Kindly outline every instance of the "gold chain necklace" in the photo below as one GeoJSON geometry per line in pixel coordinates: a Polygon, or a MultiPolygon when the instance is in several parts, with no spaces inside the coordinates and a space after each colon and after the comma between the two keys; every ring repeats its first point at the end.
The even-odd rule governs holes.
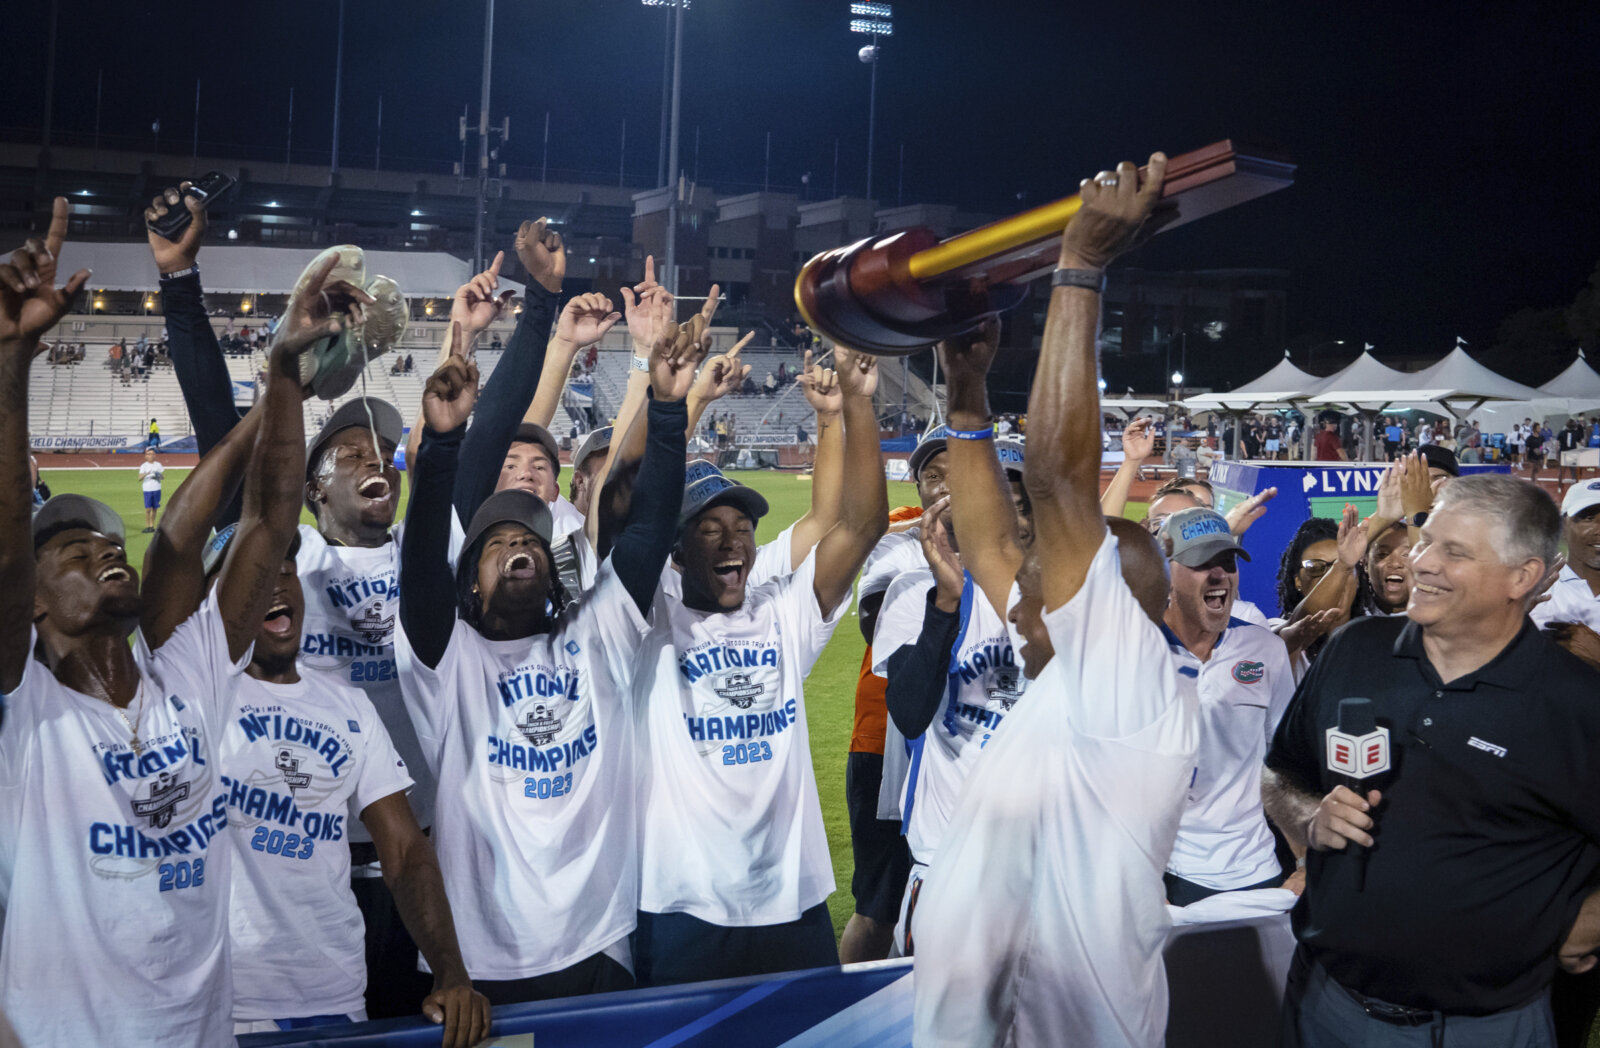
{"type": "Polygon", "coordinates": [[[139,737],[138,726],[142,718],[142,711],[145,695],[145,688],[141,680],[138,690],[138,703],[133,720],[129,720],[123,708],[111,704],[112,708],[127,727],[131,737],[130,743],[137,759],[142,756],[144,744],[139,737]]]}

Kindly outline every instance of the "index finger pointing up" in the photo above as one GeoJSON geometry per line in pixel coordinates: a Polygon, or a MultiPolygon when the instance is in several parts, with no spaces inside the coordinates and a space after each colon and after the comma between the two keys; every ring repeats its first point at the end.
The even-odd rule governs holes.
{"type": "Polygon", "coordinates": [[[69,223],[70,205],[66,197],[58,196],[53,200],[52,215],[45,242],[46,249],[53,257],[57,257],[65,240],[69,223]]]}

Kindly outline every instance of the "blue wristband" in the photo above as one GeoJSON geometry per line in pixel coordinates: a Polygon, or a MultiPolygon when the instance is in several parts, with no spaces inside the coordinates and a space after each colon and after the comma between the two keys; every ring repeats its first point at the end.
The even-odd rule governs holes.
{"type": "Polygon", "coordinates": [[[946,436],[951,439],[973,441],[991,439],[995,436],[993,427],[976,430],[962,430],[947,428],[946,436]]]}

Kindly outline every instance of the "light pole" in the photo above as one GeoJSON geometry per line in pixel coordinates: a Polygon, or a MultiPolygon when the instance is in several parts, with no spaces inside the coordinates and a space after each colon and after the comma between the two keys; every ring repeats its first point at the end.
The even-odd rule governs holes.
{"type": "Polygon", "coordinates": [[[852,2],[850,11],[853,17],[849,24],[851,32],[869,35],[872,42],[857,53],[861,61],[871,66],[871,75],[869,99],[869,131],[867,149],[866,197],[872,199],[873,161],[875,130],[875,111],[876,73],[880,50],[877,41],[879,36],[893,36],[892,4],[883,2],[852,2]]]}
{"type": "Polygon", "coordinates": [[[494,0],[485,0],[485,29],[479,124],[479,152],[478,185],[475,230],[474,269],[481,269],[484,265],[484,249],[483,245],[489,171],[489,120],[494,0]]]}
{"type": "Polygon", "coordinates": [[[678,289],[676,254],[678,215],[678,184],[682,57],[683,14],[691,0],[640,0],[646,6],[670,6],[674,8],[672,27],[672,65],[670,115],[664,183],[669,189],[663,285],[675,295],[678,289]]]}

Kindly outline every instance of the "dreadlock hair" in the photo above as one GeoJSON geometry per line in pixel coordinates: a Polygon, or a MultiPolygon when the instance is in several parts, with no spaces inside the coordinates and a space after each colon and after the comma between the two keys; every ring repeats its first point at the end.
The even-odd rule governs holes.
{"type": "Polygon", "coordinates": [[[1337,540],[1338,522],[1328,519],[1312,517],[1303,522],[1297,530],[1280,561],[1277,582],[1277,596],[1282,616],[1287,618],[1305,596],[1299,590],[1297,577],[1305,550],[1311,545],[1324,540],[1337,540]]]}
{"type": "MultiPolygon", "coordinates": [[[[482,599],[476,590],[477,574],[484,539],[481,535],[472,545],[462,551],[456,567],[456,603],[459,617],[471,627],[481,631],[483,611],[482,599]]],[[[550,545],[544,538],[535,535],[549,565],[547,600],[544,615],[548,622],[558,619],[572,602],[560,578],[550,545]]]]}

